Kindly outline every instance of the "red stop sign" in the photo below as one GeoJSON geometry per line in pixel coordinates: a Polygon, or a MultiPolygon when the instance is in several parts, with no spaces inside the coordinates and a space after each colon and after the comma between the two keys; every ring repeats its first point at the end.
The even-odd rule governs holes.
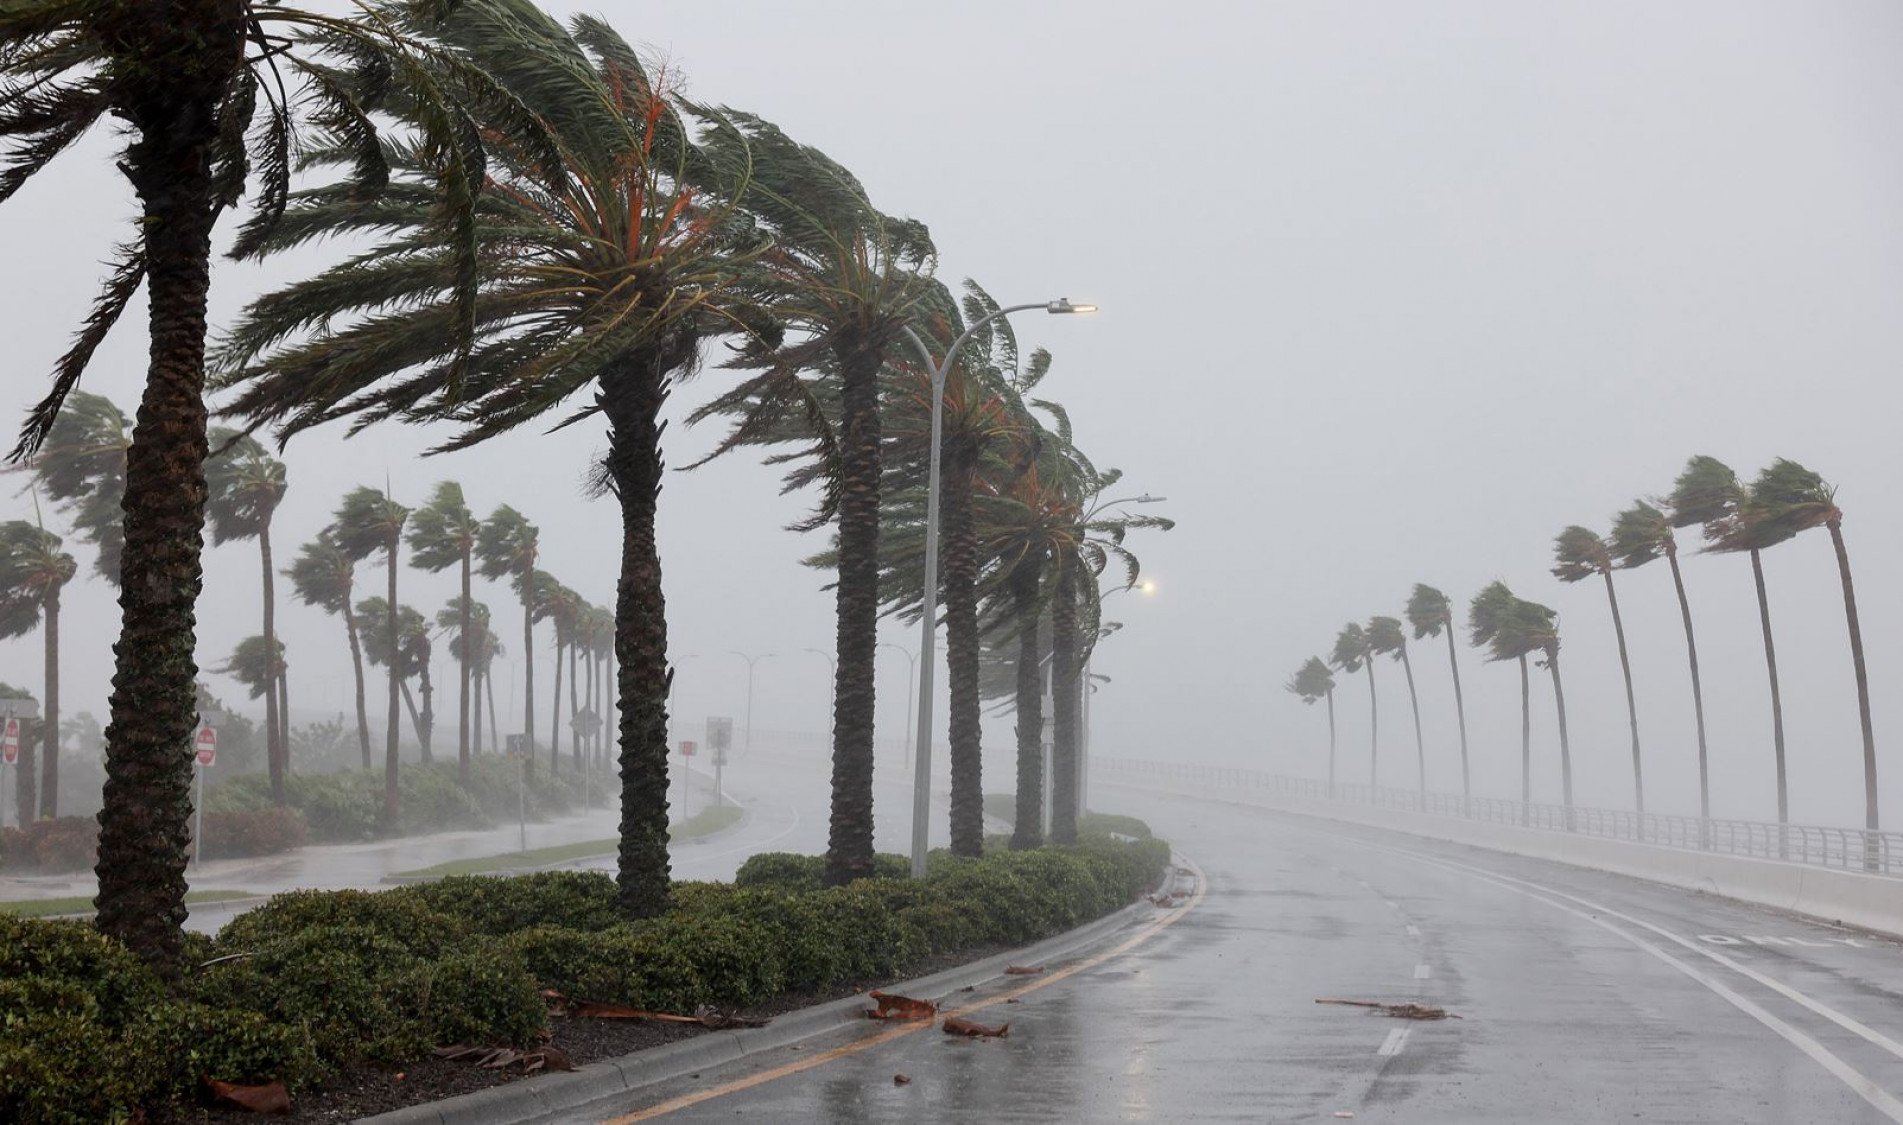
{"type": "Polygon", "coordinates": [[[4,737],[0,739],[0,761],[7,765],[16,765],[18,760],[20,727],[18,719],[8,718],[5,725],[4,737]]]}
{"type": "Polygon", "coordinates": [[[196,759],[199,765],[208,767],[215,764],[216,754],[216,738],[215,729],[208,727],[199,729],[195,739],[195,747],[196,759]]]}
{"type": "Polygon", "coordinates": [[[680,744],[681,754],[685,757],[694,755],[697,750],[697,746],[696,742],[688,740],[682,740],[680,744]]]}

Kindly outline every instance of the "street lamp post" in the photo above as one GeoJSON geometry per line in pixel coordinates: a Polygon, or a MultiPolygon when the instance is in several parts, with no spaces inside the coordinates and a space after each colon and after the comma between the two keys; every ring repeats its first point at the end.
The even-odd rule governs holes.
{"type": "MultiPolygon", "coordinates": [[[[1089,768],[1091,753],[1091,729],[1090,718],[1091,696],[1095,692],[1091,682],[1091,659],[1087,658],[1082,669],[1081,716],[1081,744],[1079,748],[1076,793],[1077,805],[1076,812],[1080,817],[1088,811],[1089,768]]],[[[1162,502],[1167,498],[1145,494],[1140,496],[1125,498],[1097,505],[1085,516],[1086,520],[1111,507],[1127,503],[1147,504],[1162,502]]],[[[1136,589],[1145,594],[1153,593],[1156,587],[1152,580],[1144,580],[1137,583],[1117,587],[1101,597],[1098,603],[1117,593],[1136,589]]],[[[1115,625],[1108,628],[1101,627],[1097,640],[1102,640],[1115,630],[1115,625]]]]}
{"type": "Polygon", "coordinates": [[[911,873],[915,879],[925,876],[929,834],[929,799],[931,776],[931,714],[938,585],[938,539],[944,387],[951,367],[964,343],[987,325],[1014,312],[1041,308],[1052,314],[1072,314],[1096,312],[1096,305],[1072,303],[1066,298],[1003,307],[972,324],[946,349],[943,360],[935,362],[925,342],[908,324],[901,329],[917,349],[929,372],[932,406],[920,651],[918,661],[917,725],[912,836],[911,873]]]}
{"type": "Polygon", "coordinates": [[[737,656],[746,661],[748,669],[748,680],[745,735],[744,749],[750,751],[751,743],[751,729],[754,677],[755,666],[759,661],[773,657],[773,653],[765,653],[755,656],[736,650],[730,650],[731,654],[737,656]]]}
{"type": "MultiPolygon", "coordinates": [[[[905,727],[905,754],[904,765],[909,768],[912,760],[913,732],[913,707],[915,700],[912,694],[907,692],[908,712],[905,727]]],[[[908,684],[916,679],[917,658],[915,654],[901,646],[890,642],[882,642],[879,647],[889,647],[905,655],[908,660],[908,684]]]]}

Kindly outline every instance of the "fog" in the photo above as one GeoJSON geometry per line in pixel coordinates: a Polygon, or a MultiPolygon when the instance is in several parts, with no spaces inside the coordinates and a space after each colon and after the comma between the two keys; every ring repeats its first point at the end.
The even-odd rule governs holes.
{"type": "MultiPolygon", "coordinates": [[[[1551,537],[1571,522],[1606,530],[1615,511],[1666,490],[1689,455],[1709,452],[1748,477],[1777,455],[1797,459],[1838,485],[1866,639],[1885,811],[1903,817],[1903,716],[1893,704],[1903,600],[1891,575],[1903,544],[1896,381],[1903,359],[1902,11],[1890,3],[1177,3],[757,3],[660,0],[548,7],[598,11],[684,72],[692,96],[757,111],[854,170],[879,205],[929,223],[948,284],[973,276],[1005,303],[1066,296],[1103,305],[1097,318],[1018,318],[1020,337],[1056,355],[1044,392],[1070,408],[1080,446],[1179,524],[1132,540],[1155,593],[1118,595],[1105,613],[1126,626],[1101,648],[1093,670],[1113,678],[1093,702],[1094,753],[1250,765],[1320,777],[1327,719],[1281,687],[1347,621],[1398,614],[1416,581],[1465,601],[1495,577],[1560,612],[1578,802],[1623,807],[1632,798],[1625,704],[1602,585],[1551,579],[1551,537]]],[[[786,530],[814,498],[780,496],[777,472],[744,453],[671,478],[661,500],[661,536],[672,647],[680,660],[675,733],[691,739],[707,714],[744,715],[746,665],[729,650],[776,653],[756,672],[755,730],[824,732],[829,678],[833,617],[825,575],[799,565],[823,541],[786,530]]],[[[552,438],[528,429],[465,453],[418,459],[443,434],[383,425],[349,440],[336,425],[290,444],[290,490],[274,525],[282,565],[354,485],[385,483],[412,506],[441,478],[459,479],[478,513],[512,503],[542,527],[543,567],[596,603],[612,604],[619,538],[613,504],[582,499],[581,484],[602,429],[593,422],[552,438]]],[[[8,395],[14,414],[39,396],[132,209],[103,130],[0,210],[8,395]]],[[[1827,535],[1820,529],[1764,555],[1784,689],[1793,821],[1861,823],[1860,743],[1841,595],[1827,535]]],[[[1774,811],[1764,660],[1747,560],[1686,554],[1685,576],[1700,634],[1716,815],[1765,817],[1774,811]]],[[[1681,626],[1668,572],[1659,565],[1617,576],[1635,676],[1650,808],[1696,812],[1695,746],[1681,626]]],[[[1477,792],[1518,794],[1518,676],[1461,645],[1477,792]]],[[[78,546],[83,576],[66,592],[62,710],[104,716],[117,607],[78,546]]],[[[339,622],[295,603],[278,583],[298,723],[350,708],[350,667],[339,622]]],[[[199,662],[215,665],[257,627],[257,547],[247,541],[207,551],[199,662]]],[[[1457,786],[1455,731],[1444,646],[1416,647],[1430,785],[1457,786]]],[[[245,300],[342,254],[331,246],[257,267],[220,264],[213,280],[213,325],[227,324],[245,300]]],[[[142,315],[127,315],[83,384],[132,410],[144,371],[142,315]]],[[[1380,663],[1383,781],[1412,785],[1414,749],[1399,666],[1380,663]]],[[[693,462],[719,435],[678,420],[732,377],[712,367],[674,393],[669,464],[693,462]]],[[[1338,677],[1343,778],[1366,777],[1366,677],[1338,677]]],[[[1534,795],[1557,799],[1557,752],[1549,687],[1534,684],[1534,795]]],[[[884,649],[879,678],[881,735],[903,736],[905,663],[884,649]]],[[[41,690],[38,634],[0,644],[0,680],[41,690]]],[[[403,570],[400,599],[432,613],[454,593],[453,578],[403,570]]],[[[986,789],[1007,787],[1009,716],[988,721],[986,789]]],[[[454,669],[439,645],[437,746],[454,739],[454,669]]],[[[481,585],[510,660],[522,659],[506,587],[481,585]]],[[[32,518],[29,498],[7,489],[5,518],[32,518]]],[[[497,664],[496,702],[509,703],[511,664],[497,664]]],[[[889,624],[884,639],[915,648],[916,631],[889,624]]],[[[544,628],[537,672],[552,676],[544,628]]],[[[233,703],[242,689],[206,674],[233,703]]]]}

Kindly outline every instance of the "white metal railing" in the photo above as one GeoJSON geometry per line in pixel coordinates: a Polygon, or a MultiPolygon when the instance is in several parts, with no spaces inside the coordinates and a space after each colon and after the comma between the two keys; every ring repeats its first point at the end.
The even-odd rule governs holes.
{"type": "Polygon", "coordinates": [[[1698,817],[1540,803],[1490,797],[1463,798],[1460,794],[1337,782],[1331,791],[1328,782],[1244,768],[1093,756],[1093,767],[1114,775],[1150,777],[1264,791],[1317,800],[1329,800],[1660,845],[1903,877],[1903,833],[1834,827],[1698,817]]]}

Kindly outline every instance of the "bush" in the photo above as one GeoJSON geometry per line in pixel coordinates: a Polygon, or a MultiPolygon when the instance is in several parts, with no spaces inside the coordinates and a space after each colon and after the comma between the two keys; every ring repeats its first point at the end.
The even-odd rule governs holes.
{"type": "Polygon", "coordinates": [[[615,906],[616,886],[613,877],[601,872],[547,871],[512,877],[454,876],[385,893],[415,898],[437,913],[460,921],[472,932],[498,937],[545,923],[589,931],[604,929],[623,920],[615,906]]]}
{"type": "Polygon", "coordinates": [[[821,888],[825,864],[824,856],[808,856],[782,852],[757,854],[748,858],[735,873],[734,886],[744,888],[771,888],[787,893],[815,892],[821,888]]]}
{"type": "Polygon", "coordinates": [[[19,829],[10,827],[0,827],[0,871],[7,868],[11,857],[13,862],[18,863],[23,862],[21,858],[24,854],[24,835],[19,829]]]}
{"type": "Polygon", "coordinates": [[[307,826],[304,814],[293,808],[273,806],[247,812],[207,812],[205,816],[206,858],[250,857],[277,854],[301,847],[305,841],[307,826]]]}
{"type": "MultiPolygon", "coordinates": [[[[139,958],[83,922],[31,920],[0,913],[0,980],[28,989],[28,994],[48,995],[74,984],[93,997],[93,1010],[108,1028],[119,1028],[164,995],[159,980],[139,958]]],[[[0,1019],[32,1011],[19,994],[0,994],[0,1019]]]]}
{"type": "Polygon", "coordinates": [[[1080,837],[1095,835],[1108,836],[1113,833],[1141,840],[1153,838],[1147,823],[1137,818],[1121,814],[1087,813],[1077,818],[1077,829],[1080,837]]]}
{"type": "Polygon", "coordinates": [[[469,929],[460,919],[435,911],[423,898],[404,892],[369,892],[357,890],[321,891],[310,890],[280,893],[260,906],[238,915],[220,931],[215,942],[219,954],[250,952],[288,938],[298,938],[319,927],[345,927],[363,929],[393,943],[406,954],[434,958],[467,938],[469,929]]]}
{"type": "Polygon", "coordinates": [[[196,1000],[240,1006],[289,1027],[306,1026],[318,1060],[328,1070],[360,1060],[394,1063],[414,1058],[432,1046],[424,1019],[424,960],[386,934],[368,926],[336,924],[301,929],[256,947],[251,956],[214,965],[192,982],[196,1000]]]}
{"type": "Polygon", "coordinates": [[[49,873],[77,871],[89,868],[96,862],[98,823],[93,817],[70,816],[32,822],[25,827],[0,829],[0,869],[34,869],[49,873]]]}
{"type": "Polygon", "coordinates": [[[667,940],[655,921],[621,924],[593,933],[556,926],[540,926],[505,938],[508,948],[518,956],[538,985],[571,997],[653,1010],[689,1012],[705,1000],[695,966],[682,945],[667,940]]]}
{"type": "Polygon", "coordinates": [[[255,1011],[212,1007],[197,1003],[170,1001],[151,1009],[128,1035],[124,1064],[149,1083],[144,1102],[177,1101],[192,1097],[206,1078],[249,1085],[279,1080],[292,1092],[312,1083],[322,1071],[310,1040],[299,1026],[274,1022],[255,1011]]]}
{"type": "Polygon", "coordinates": [[[439,1046],[459,1044],[525,1046],[540,1037],[546,1029],[547,1005],[519,955],[497,944],[484,944],[423,965],[421,972],[422,1017],[431,1043],[439,1046]]]}

